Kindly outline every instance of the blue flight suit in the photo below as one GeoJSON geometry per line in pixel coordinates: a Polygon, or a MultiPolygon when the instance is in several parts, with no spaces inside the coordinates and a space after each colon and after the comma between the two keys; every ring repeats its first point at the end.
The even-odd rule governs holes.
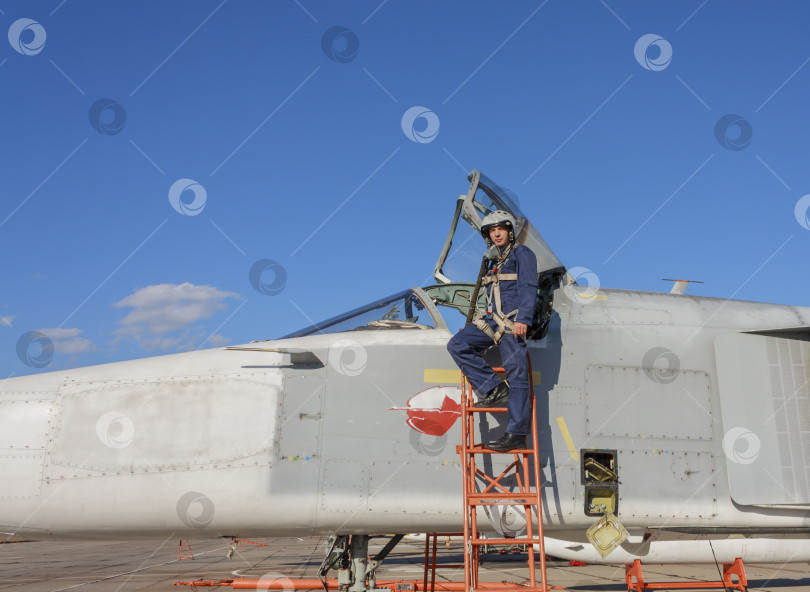
{"type": "MultiPolygon", "coordinates": [[[[507,433],[528,436],[531,432],[531,406],[528,373],[527,348],[525,338],[517,338],[510,332],[501,337],[500,351],[509,386],[507,433]]],[[[522,245],[516,245],[500,265],[499,274],[517,274],[517,281],[500,280],[501,308],[504,315],[518,309],[515,321],[531,326],[537,293],[537,262],[535,254],[528,248],[522,245]]],[[[481,352],[494,344],[494,340],[475,325],[471,324],[452,337],[447,346],[449,353],[480,395],[486,394],[502,381],[481,356],[481,352]]],[[[492,276],[497,260],[489,263],[487,274],[492,276]]],[[[494,332],[499,326],[490,318],[487,322],[494,332]]],[[[494,284],[487,284],[487,292],[490,296],[494,284]]],[[[496,311],[494,300],[492,306],[496,311]]]]}

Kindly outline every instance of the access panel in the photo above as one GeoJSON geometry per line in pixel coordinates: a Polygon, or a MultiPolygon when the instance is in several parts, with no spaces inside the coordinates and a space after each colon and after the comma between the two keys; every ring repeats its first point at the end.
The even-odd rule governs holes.
{"type": "Polygon", "coordinates": [[[810,503],[810,399],[808,392],[810,381],[810,342],[799,339],[738,333],[720,335],[715,341],[723,433],[723,447],[729,479],[731,497],[739,504],[789,504],[810,503]]]}

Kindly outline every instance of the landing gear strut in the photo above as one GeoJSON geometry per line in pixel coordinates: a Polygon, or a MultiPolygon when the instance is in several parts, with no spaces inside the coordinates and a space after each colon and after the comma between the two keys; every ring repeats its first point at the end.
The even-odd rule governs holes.
{"type": "Polygon", "coordinates": [[[332,569],[336,569],[339,590],[347,592],[388,592],[388,589],[381,589],[376,587],[376,570],[381,564],[383,560],[405,535],[396,535],[392,537],[382,550],[372,558],[368,558],[368,535],[342,535],[334,538],[332,545],[319,570],[318,574],[325,591],[328,591],[327,574],[332,569]]]}

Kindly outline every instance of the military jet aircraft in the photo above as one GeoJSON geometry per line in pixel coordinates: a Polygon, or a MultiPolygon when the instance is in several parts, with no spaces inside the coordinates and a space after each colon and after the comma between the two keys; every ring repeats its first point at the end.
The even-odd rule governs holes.
{"type": "MultiPolygon", "coordinates": [[[[467,193],[458,198],[449,233],[434,271],[435,285],[410,288],[279,339],[3,380],[0,391],[0,532],[25,538],[137,538],[150,537],[356,535],[354,541],[376,533],[460,532],[462,520],[462,488],[458,454],[461,377],[445,348],[453,332],[464,325],[472,304],[483,306],[483,294],[473,296],[484,247],[479,230],[484,215],[496,209],[508,210],[518,221],[517,238],[538,256],[539,294],[529,342],[538,412],[547,553],[566,558],[621,563],[637,557],[649,562],[710,561],[809,561],[810,509],[810,308],[577,285],[577,270],[567,270],[506,191],[475,170],[467,193]],[[586,540],[585,530],[609,512],[620,520],[631,537],[603,559],[586,540]]],[[[528,518],[506,504],[480,515],[482,531],[520,533],[528,518]]],[[[481,414],[481,440],[494,439],[505,429],[496,415],[481,414]]],[[[493,455],[490,469],[496,472],[503,461],[493,455]]]]}

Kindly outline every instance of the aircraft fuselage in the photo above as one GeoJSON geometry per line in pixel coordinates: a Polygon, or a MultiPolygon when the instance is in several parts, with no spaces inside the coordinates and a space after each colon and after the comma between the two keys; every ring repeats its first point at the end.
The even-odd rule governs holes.
{"type": "MultiPolygon", "coordinates": [[[[445,347],[451,331],[441,326],[427,330],[380,329],[307,336],[245,345],[242,349],[214,349],[9,379],[0,385],[0,531],[33,538],[67,537],[116,538],[217,535],[260,536],[396,532],[450,532],[462,530],[462,487],[456,446],[462,437],[453,398],[460,380],[445,347]]],[[[810,326],[810,308],[605,289],[594,297],[580,298],[574,285],[557,290],[548,335],[528,346],[534,369],[543,462],[544,516],[547,533],[580,534],[597,519],[587,514],[581,474],[584,450],[616,451],[618,517],[631,532],[662,528],[725,532],[789,532],[805,529],[809,519],[806,481],[788,483],[790,475],[805,478],[805,466],[783,466],[789,455],[779,442],[804,445],[795,405],[806,406],[809,344],[801,332],[772,336],[740,333],[810,326]],[[751,401],[734,389],[733,356],[744,355],[741,375],[750,372],[760,344],[773,381],[793,371],[799,396],[783,391],[781,403],[767,394],[773,418],[761,417],[760,427],[739,423],[751,401]],[[764,470],[771,470],[783,495],[768,485],[745,485],[764,470]],[[749,430],[757,441],[729,442],[733,429],[749,430]],[[781,348],[793,358],[767,358],[768,352],[781,348]],[[783,465],[758,467],[758,462],[777,457],[783,465]]],[[[496,530],[520,527],[506,508],[481,527],[496,530]]],[[[480,438],[491,439],[503,430],[503,418],[483,415],[480,438]]],[[[505,460],[493,456],[493,471],[505,460]]]]}

